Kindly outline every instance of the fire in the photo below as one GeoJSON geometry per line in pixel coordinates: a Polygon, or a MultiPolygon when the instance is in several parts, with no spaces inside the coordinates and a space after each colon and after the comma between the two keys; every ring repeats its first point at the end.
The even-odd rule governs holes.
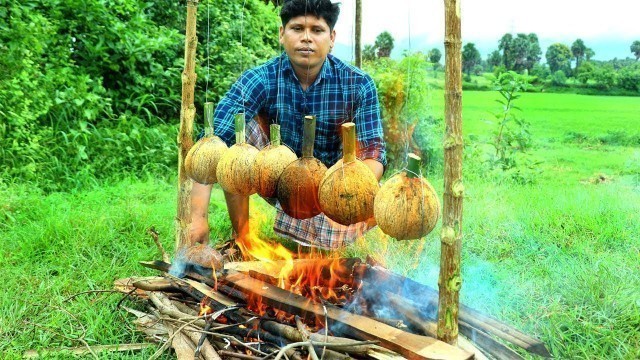
{"type": "MultiPolygon", "coordinates": [[[[351,283],[352,283],[351,274],[344,261],[332,254],[326,255],[319,252],[313,252],[309,254],[295,254],[280,244],[271,242],[261,238],[257,225],[252,222],[250,233],[245,239],[238,239],[237,244],[241,251],[245,260],[256,260],[262,263],[263,267],[259,272],[267,275],[275,280],[275,285],[290,292],[307,297],[316,302],[327,302],[336,303],[348,301],[352,294],[351,283]]],[[[261,298],[249,299],[251,309],[261,315],[267,313],[278,318],[290,319],[294,317],[277,309],[270,309],[263,303],[261,298]]]]}

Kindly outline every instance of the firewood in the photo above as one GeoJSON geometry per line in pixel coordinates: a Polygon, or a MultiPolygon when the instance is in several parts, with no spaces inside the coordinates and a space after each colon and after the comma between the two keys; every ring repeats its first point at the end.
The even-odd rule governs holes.
{"type": "MultiPolygon", "coordinates": [[[[430,359],[446,357],[453,359],[470,359],[472,354],[438,341],[434,339],[405,332],[365,317],[349,313],[332,306],[326,306],[327,316],[331,322],[339,322],[345,325],[342,332],[358,339],[367,340],[378,340],[384,346],[410,359],[430,359]]],[[[324,318],[325,314],[322,306],[309,303],[308,299],[293,294],[242,274],[236,273],[227,275],[224,280],[235,285],[239,289],[244,292],[262,296],[263,302],[287,312],[312,319],[317,317],[324,318]]]]}
{"type": "MultiPolygon", "coordinates": [[[[195,320],[197,319],[183,313],[178,310],[165,295],[159,292],[149,292],[149,298],[162,313],[168,313],[172,316],[177,316],[178,319],[183,318],[187,316],[189,320],[195,320]]],[[[206,359],[215,360],[220,360],[220,358],[206,338],[200,347],[202,356],[206,359]]],[[[201,337],[200,333],[187,328],[182,330],[187,337],[195,344],[199,344],[201,337]]],[[[196,350],[194,349],[191,359],[195,357],[196,350]]],[[[201,321],[195,321],[194,323],[201,321]]]]}

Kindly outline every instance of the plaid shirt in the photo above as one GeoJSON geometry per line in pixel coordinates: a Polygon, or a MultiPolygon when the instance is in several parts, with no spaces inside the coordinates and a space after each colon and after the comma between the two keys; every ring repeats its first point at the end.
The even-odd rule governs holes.
{"type": "MultiPolygon", "coordinates": [[[[284,53],[261,66],[246,71],[219,103],[214,114],[214,132],[230,146],[235,142],[234,129],[234,115],[244,111],[247,122],[247,142],[260,149],[268,144],[268,138],[254,117],[259,117],[280,125],[282,142],[288,146],[300,157],[302,150],[303,116],[309,114],[316,115],[316,137],[314,145],[314,156],[329,167],[342,158],[341,125],[352,120],[356,125],[358,155],[359,159],[374,159],[386,166],[386,153],[376,88],[372,79],[359,69],[345,63],[329,54],[316,80],[307,90],[303,91],[287,55],[284,53]]],[[[273,230],[280,235],[307,246],[314,246],[326,249],[335,249],[350,243],[369,229],[365,222],[346,226],[334,222],[322,214],[309,219],[301,220],[290,217],[283,212],[280,205],[276,203],[277,215],[273,230]]]]}

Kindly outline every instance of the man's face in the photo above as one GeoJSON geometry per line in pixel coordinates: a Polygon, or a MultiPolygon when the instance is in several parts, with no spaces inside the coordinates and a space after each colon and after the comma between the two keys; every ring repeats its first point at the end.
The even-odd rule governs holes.
{"type": "Polygon", "coordinates": [[[289,57],[293,65],[296,70],[319,70],[328,54],[333,46],[335,38],[335,30],[331,30],[325,20],[311,15],[306,16],[299,16],[291,19],[284,28],[280,27],[280,41],[289,57]]]}

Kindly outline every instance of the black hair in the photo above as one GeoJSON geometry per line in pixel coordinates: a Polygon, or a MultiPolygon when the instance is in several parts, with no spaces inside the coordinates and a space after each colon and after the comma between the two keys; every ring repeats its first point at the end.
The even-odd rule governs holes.
{"type": "Polygon", "coordinates": [[[330,30],[333,30],[338,18],[340,12],[339,3],[333,3],[329,0],[285,0],[280,13],[282,24],[284,27],[293,18],[298,16],[311,15],[325,20],[329,26],[330,30]]]}

